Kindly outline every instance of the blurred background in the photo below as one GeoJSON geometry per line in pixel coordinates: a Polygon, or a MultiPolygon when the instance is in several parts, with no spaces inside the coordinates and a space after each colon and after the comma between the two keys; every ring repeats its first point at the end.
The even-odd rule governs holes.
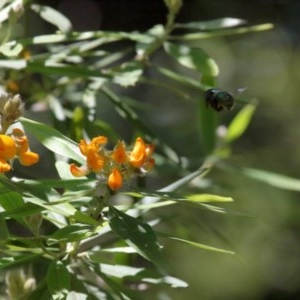
{"type": "MultiPolygon", "coordinates": [[[[216,169],[208,175],[203,184],[207,184],[204,191],[234,197],[234,203],[226,206],[228,214],[215,213],[204,210],[174,208],[171,212],[169,207],[165,213],[170,215],[169,221],[160,228],[165,232],[175,232],[197,242],[234,251],[236,255],[223,254],[196,249],[179,243],[162,240],[167,259],[172,267],[172,274],[188,282],[189,289],[174,290],[160,286],[157,290],[145,291],[145,299],[279,299],[300,299],[300,198],[298,193],[278,189],[242,176],[237,173],[216,169]]],[[[203,48],[214,58],[220,67],[219,87],[234,93],[240,88],[247,88],[242,96],[247,99],[259,99],[259,105],[252,122],[245,135],[234,144],[233,154],[229,161],[235,165],[262,169],[300,178],[300,119],[299,115],[300,79],[300,57],[299,52],[300,30],[300,0],[186,0],[177,22],[186,22],[228,17],[246,19],[249,25],[264,23],[274,23],[274,29],[257,33],[195,41],[190,45],[203,48]]],[[[66,15],[71,21],[76,31],[99,30],[144,31],[159,23],[164,23],[167,11],[162,0],[45,0],[38,3],[52,6],[66,15]]],[[[151,128],[158,132],[183,157],[199,159],[204,154],[194,142],[197,124],[195,109],[198,101],[203,101],[202,95],[195,94],[195,99],[188,100],[162,90],[155,89],[150,86],[137,86],[120,91],[146,104],[148,109],[141,112],[151,128]]],[[[118,134],[127,136],[129,130],[108,103],[102,103],[98,118],[109,121],[118,134]]],[[[37,26],[33,20],[28,31],[32,34],[42,34],[54,31],[49,24],[37,26]]],[[[165,179],[165,184],[174,180],[171,173],[165,172],[166,177],[159,182],[153,182],[153,188],[161,188],[165,179]]],[[[221,114],[221,123],[228,124],[237,110],[221,114]]],[[[152,58],[158,62],[173,64],[158,51],[152,58]]],[[[149,78],[159,75],[148,73],[149,78]]]]}

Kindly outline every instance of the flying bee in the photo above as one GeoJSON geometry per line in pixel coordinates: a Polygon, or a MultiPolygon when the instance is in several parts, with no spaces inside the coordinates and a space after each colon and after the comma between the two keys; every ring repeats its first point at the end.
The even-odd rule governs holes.
{"type": "Polygon", "coordinates": [[[206,106],[210,105],[213,109],[217,111],[221,111],[225,109],[229,110],[233,107],[234,103],[234,98],[230,93],[216,88],[208,89],[205,93],[205,98],[206,106]]]}

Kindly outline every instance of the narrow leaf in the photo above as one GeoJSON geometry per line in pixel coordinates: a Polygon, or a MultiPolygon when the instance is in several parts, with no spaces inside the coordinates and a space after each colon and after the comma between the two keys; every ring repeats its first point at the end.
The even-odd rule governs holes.
{"type": "Polygon", "coordinates": [[[236,254],[232,251],[226,250],[219,248],[214,247],[202,244],[190,241],[187,240],[174,237],[169,237],[170,239],[178,241],[195,247],[211,251],[219,252],[223,253],[232,254],[236,254]]]}
{"type": "Polygon", "coordinates": [[[253,179],[261,181],[275,187],[282,189],[295,191],[300,192],[300,180],[298,179],[287,176],[280,174],[274,173],[267,171],[249,168],[244,168],[239,171],[244,175],[253,179]]]}
{"type": "Polygon", "coordinates": [[[50,243],[59,242],[69,242],[80,241],[92,235],[93,234],[92,230],[90,226],[70,225],[57,230],[50,236],[49,237],[49,241],[50,243]]]}
{"type": "Polygon", "coordinates": [[[63,156],[68,157],[82,164],[86,163],[84,159],[80,153],[79,149],[76,143],[75,143],[55,129],[51,127],[41,123],[30,120],[26,118],[21,118],[21,121],[26,131],[31,133],[47,148],[55,153],[59,154],[63,156]]]}
{"type": "Polygon", "coordinates": [[[228,128],[226,139],[227,142],[231,142],[235,140],[241,136],[245,131],[249,125],[256,108],[256,105],[252,103],[249,103],[239,112],[231,122],[228,128]]]}
{"type": "Polygon", "coordinates": [[[124,213],[111,206],[109,208],[109,224],[112,230],[116,232],[119,236],[125,240],[128,245],[135,249],[140,255],[158,265],[162,265],[163,261],[160,247],[157,240],[156,236],[151,227],[147,224],[140,221],[139,220],[124,213]]]}
{"type": "Polygon", "coordinates": [[[71,31],[72,27],[72,26],[69,20],[62,14],[58,11],[48,6],[42,6],[37,4],[33,4],[32,6],[31,4],[31,9],[37,13],[46,21],[52,24],[58,28],[61,32],[66,33],[71,31]]]}
{"type": "Polygon", "coordinates": [[[206,21],[192,22],[180,24],[175,24],[175,28],[180,28],[198,30],[214,30],[218,29],[227,28],[238,26],[243,24],[247,21],[241,19],[233,18],[221,18],[219,19],[210,20],[206,21]]]}
{"type": "Polygon", "coordinates": [[[192,48],[186,45],[179,45],[167,42],[169,43],[164,43],[164,48],[167,53],[178,61],[179,63],[188,68],[194,69],[203,74],[209,76],[217,76],[219,72],[218,67],[216,63],[205,51],[200,48],[192,48]]]}
{"type": "Polygon", "coordinates": [[[188,201],[204,203],[211,202],[231,202],[234,200],[230,197],[225,197],[217,195],[207,194],[192,194],[194,195],[189,195],[185,197],[188,201]]]}
{"type": "Polygon", "coordinates": [[[48,269],[47,275],[47,279],[48,287],[52,295],[55,295],[66,294],[67,292],[70,288],[70,274],[65,265],[60,261],[53,261],[48,269]]]}

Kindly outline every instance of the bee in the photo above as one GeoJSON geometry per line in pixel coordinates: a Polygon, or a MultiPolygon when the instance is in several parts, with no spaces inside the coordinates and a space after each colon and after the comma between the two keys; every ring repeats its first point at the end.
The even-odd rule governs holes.
{"type": "Polygon", "coordinates": [[[229,92],[221,90],[216,88],[208,89],[205,93],[205,98],[206,106],[210,106],[215,110],[219,112],[220,111],[225,110],[223,109],[229,110],[233,107],[234,103],[234,98],[229,92]]]}

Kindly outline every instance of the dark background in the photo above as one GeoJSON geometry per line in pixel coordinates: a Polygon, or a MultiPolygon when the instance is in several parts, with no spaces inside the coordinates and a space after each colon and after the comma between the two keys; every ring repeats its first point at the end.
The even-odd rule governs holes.
{"type": "MultiPolygon", "coordinates": [[[[190,288],[183,290],[173,290],[161,287],[156,291],[145,292],[145,299],[300,299],[300,198],[297,192],[279,190],[262,183],[245,178],[239,175],[215,169],[209,176],[207,191],[233,197],[236,201],[230,206],[231,214],[224,215],[186,209],[172,211],[173,218],[163,229],[170,232],[177,231],[178,235],[188,236],[193,241],[236,251],[234,256],[194,249],[174,242],[163,241],[167,257],[174,270],[174,275],[189,282],[190,288]],[[209,186],[209,180],[214,184],[209,186]]],[[[251,25],[263,23],[274,23],[274,30],[237,36],[195,41],[190,45],[204,48],[217,62],[220,67],[219,86],[232,92],[241,87],[247,87],[245,98],[257,98],[260,103],[251,126],[244,136],[235,145],[231,162],[237,165],[263,169],[299,178],[300,156],[299,80],[300,0],[226,0],[186,0],[177,21],[185,22],[227,17],[244,18],[251,25]]],[[[162,0],[74,0],[48,1],[39,2],[52,6],[65,14],[72,21],[75,31],[100,30],[144,31],[158,23],[164,23],[167,11],[162,0]]],[[[160,105],[161,116],[155,116],[149,110],[149,118],[161,130],[169,144],[173,145],[180,154],[196,155],[193,146],[191,120],[195,119],[195,102],[188,102],[178,99],[167,97],[161,102],[162,95],[152,89],[142,90],[138,88],[128,91],[135,97],[151,104],[160,105]]],[[[229,113],[222,116],[222,123],[227,124],[233,115],[229,113]]],[[[162,59],[158,51],[154,58],[158,62],[162,59]]],[[[42,30],[33,27],[32,32],[42,30]]],[[[49,24],[48,32],[53,31],[49,24]]]]}

